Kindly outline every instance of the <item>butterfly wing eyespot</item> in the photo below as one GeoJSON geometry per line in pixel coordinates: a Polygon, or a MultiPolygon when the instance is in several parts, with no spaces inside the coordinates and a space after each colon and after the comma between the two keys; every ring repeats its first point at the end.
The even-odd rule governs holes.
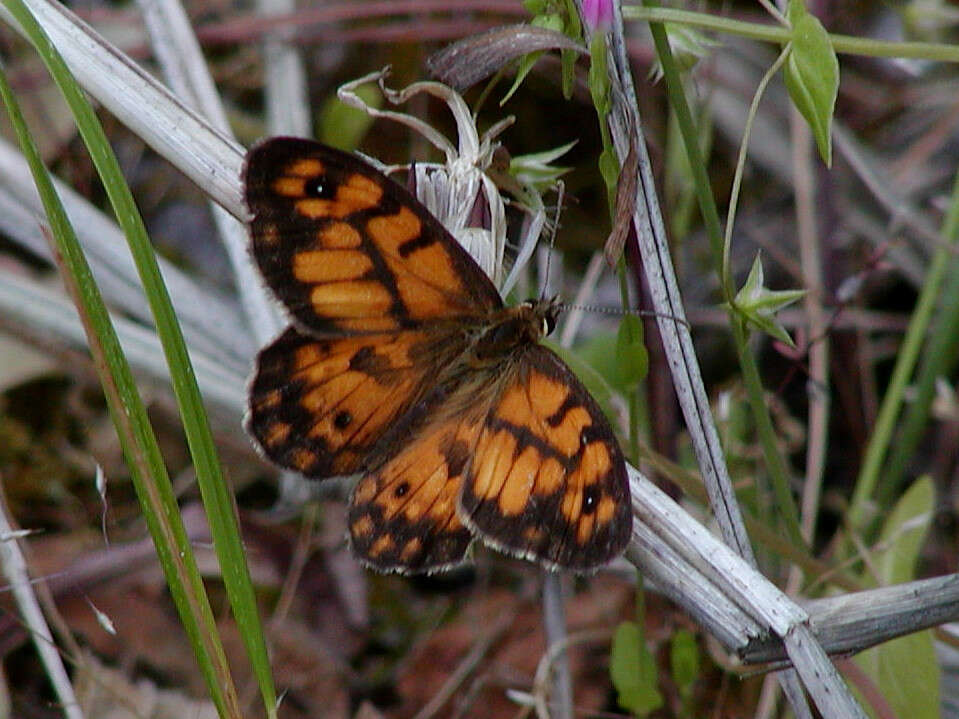
{"type": "Polygon", "coordinates": [[[547,348],[537,345],[529,347],[513,365],[477,439],[474,456],[461,490],[459,509],[464,523],[489,545],[508,553],[549,565],[583,572],[595,569],[621,553],[630,539],[632,522],[626,465],[613,432],[600,408],[567,366],[547,348]]]}
{"type": "Polygon", "coordinates": [[[434,320],[462,316],[481,316],[503,305],[492,282],[444,228],[409,192],[358,158],[315,142],[294,138],[273,138],[250,150],[244,170],[245,199],[251,212],[252,253],[266,282],[303,330],[324,334],[345,334],[361,332],[388,332],[416,328],[434,320]]]}
{"type": "Polygon", "coordinates": [[[432,362],[446,362],[446,352],[457,352],[455,338],[431,337],[424,332],[408,331],[400,333],[319,339],[306,335],[291,327],[260,353],[251,385],[247,428],[268,458],[280,465],[315,478],[352,474],[361,470],[381,452],[389,449],[382,439],[428,390],[437,374],[432,362]]]}

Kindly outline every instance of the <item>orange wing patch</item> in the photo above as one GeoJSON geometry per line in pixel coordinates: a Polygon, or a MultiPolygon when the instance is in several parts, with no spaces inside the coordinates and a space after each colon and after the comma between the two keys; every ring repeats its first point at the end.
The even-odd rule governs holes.
{"type": "Polygon", "coordinates": [[[457,515],[456,506],[463,476],[482,425],[481,413],[471,419],[460,417],[434,420],[424,427],[392,458],[359,480],[352,497],[349,523],[351,540],[355,553],[365,562],[382,571],[420,572],[440,570],[462,562],[472,537],[457,515]]]}
{"type": "MultiPolygon", "coordinates": [[[[253,379],[247,427],[267,456],[277,463],[312,477],[320,477],[353,474],[376,458],[377,447],[384,434],[425,394],[433,378],[430,364],[424,361],[424,345],[430,344],[422,333],[411,332],[317,340],[290,328],[260,353],[257,373],[253,379]]],[[[443,343],[455,352],[455,341],[443,343]]],[[[434,354],[435,360],[444,361],[443,354],[434,354]]]]}
{"type": "Polygon", "coordinates": [[[305,218],[324,220],[331,218],[342,219],[352,214],[379,206],[383,192],[382,188],[374,182],[358,174],[351,174],[340,184],[333,186],[325,185],[327,175],[321,163],[317,163],[319,168],[315,175],[295,179],[286,177],[278,179],[274,187],[281,185],[287,196],[294,200],[296,211],[305,218]]]}
{"type": "Polygon", "coordinates": [[[332,249],[325,249],[317,251],[303,251],[294,257],[293,275],[299,281],[305,283],[327,283],[342,280],[349,280],[364,276],[373,269],[372,260],[363,252],[356,250],[332,249]]]}
{"type": "Polygon", "coordinates": [[[583,570],[597,567],[620,553],[631,535],[631,511],[624,461],[614,435],[601,410],[572,372],[547,348],[537,345],[528,348],[504,381],[505,388],[485,420],[460,497],[459,508],[465,524],[491,545],[507,552],[551,566],[583,570]]]}
{"type": "Polygon", "coordinates": [[[307,140],[275,137],[250,151],[245,169],[245,197],[253,217],[251,228],[253,255],[269,287],[303,329],[324,335],[383,332],[419,328],[426,322],[466,316],[482,316],[503,307],[494,285],[450,234],[406,190],[352,156],[307,140]]]}
{"type": "Polygon", "coordinates": [[[401,255],[404,244],[421,237],[423,230],[422,223],[408,207],[400,207],[397,213],[392,215],[381,215],[370,219],[367,225],[367,230],[382,252],[393,255],[401,255]]]}
{"type": "Polygon", "coordinates": [[[359,232],[353,227],[347,223],[343,222],[335,222],[326,226],[319,234],[320,243],[323,248],[331,250],[338,249],[356,248],[361,246],[362,238],[359,232]]]}

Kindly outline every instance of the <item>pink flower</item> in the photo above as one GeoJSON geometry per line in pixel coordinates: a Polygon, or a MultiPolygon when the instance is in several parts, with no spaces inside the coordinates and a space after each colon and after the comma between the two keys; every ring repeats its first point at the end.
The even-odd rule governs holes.
{"type": "Polygon", "coordinates": [[[583,13],[584,19],[590,32],[603,31],[608,30],[612,23],[613,8],[612,4],[614,0],[583,0],[583,13]]]}

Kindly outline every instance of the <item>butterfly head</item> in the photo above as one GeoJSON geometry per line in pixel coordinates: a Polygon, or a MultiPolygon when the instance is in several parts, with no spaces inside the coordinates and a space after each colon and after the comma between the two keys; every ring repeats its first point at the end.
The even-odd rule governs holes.
{"type": "Polygon", "coordinates": [[[543,298],[537,299],[531,299],[522,303],[519,307],[525,309],[533,319],[533,323],[539,328],[541,338],[547,336],[555,329],[559,315],[563,308],[562,304],[556,296],[548,299],[543,298]]]}

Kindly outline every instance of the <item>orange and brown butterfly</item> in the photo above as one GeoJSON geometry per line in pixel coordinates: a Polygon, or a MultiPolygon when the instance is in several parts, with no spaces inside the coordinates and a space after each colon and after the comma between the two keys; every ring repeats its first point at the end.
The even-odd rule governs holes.
{"type": "Polygon", "coordinates": [[[551,567],[588,572],[621,553],[631,534],[631,506],[624,458],[603,412],[571,370],[539,340],[551,330],[560,308],[555,301],[537,300],[506,308],[494,284],[449,233],[409,192],[355,156],[304,139],[272,138],[250,150],[244,170],[245,196],[251,215],[252,254],[269,288],[286,309],[293,323],[257,357],[246,426],[265,455],[275,463],[314,478],[359,474],[350,502],[348,525],[353,549],[364,562],[380,571],[433,572],[463,562],[474,537],[501,551],[551,567]]]}

